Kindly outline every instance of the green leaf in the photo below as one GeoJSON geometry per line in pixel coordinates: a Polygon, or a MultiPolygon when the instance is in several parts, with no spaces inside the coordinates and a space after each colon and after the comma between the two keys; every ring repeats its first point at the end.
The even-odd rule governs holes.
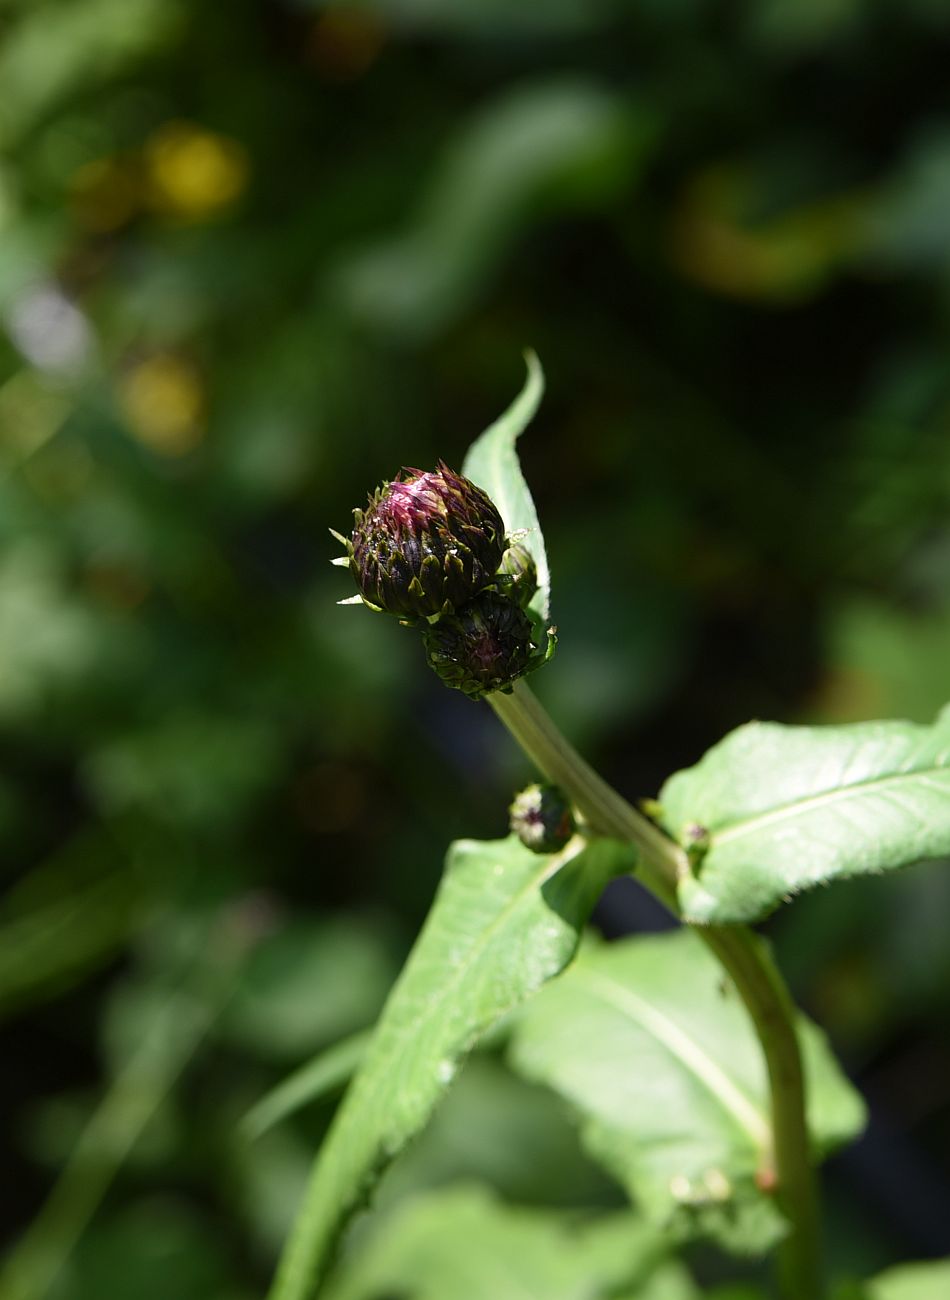
{"type": "Polygon", "coordinates": [[[815,729],[756,722],[739,728],[708,752],[696,766],[673,775],[660,792],[664,825],[682,843],[689,844],[691,828],[702,827],[709,835],[709,847],[679,891],[684,918],[690,922],[720,924],[757,921],[799,891],[827,881],[879,872],[950,852],[950,708],[930,727],[895,720],[815,729]]]}
{"type": "MultiPolygon", "coordinates": [[[[512,1063],[521,1073],[558,1091],[581,1113],[584,1144],[621,1182],[647,1219],[685,1237],[706,1236],[739,1253],[763,1252],[782,1235],[784,1225],[772,1201],[757,1188],[755,1178],[769,1144],[768,1090],[762,1053],[747,1016],[712,955],[693,932],[684,930],[591,947],[517,1018],[512,1045],[512,1063]]],[[[800,1028],[808,1085],[809,1125],[818,1155],[856,1134],[863,1122],[863,1104],[837,1069],[820,1031],[802,1018],[800,1028]]]]}
{"type": "Polygon", "coordinates": [[[248,960],[219,1031],[244,1049],[278,1061],[296,1062],[376,1022],[398,969],[398,963],[390,957],[391,937],[374,917],[339,912],[333,921],[295,918],[264,938],[248,960]],[[314,989],[332,988],[335,996],[314,1000],[314,989]]]}
{"type": "Polygon", "coordinates": [[[901,1265],[888,1270],[867,1284],[866,1293],[867,1300],[935,1300],[939,1297],[950,1295],[950,1258],[942,1260],[901,1265]]]}
{"type": "Polygon", "coordinates": [[[255,1140],[291,1115],[347,1082],[363,1058],[372,1037],[371,1029],[350,1036],[324,1050],[289,1075],[261,1098],[242,1118],[240,1126],[243,1135],[250,1140],[255,1140]]]}
{"type": "Polygon", "coordinates": [[[480,435],[470,447],[463,464],[463,473],[489,494],[501,513],[508,533],[524,533],[522,540],[534,559],[537,570],[538,589],[528,608],[546,628],[550,610],[550,574],[543,538],[533,500],[521,470],[515,442],[536,414],[544,389],[543,371],[536,355],[529,350],[525,355],[528,373],[522,390],[504,414],[480,435]]]}
{"type": "Polygon", "coordinates": [[[505,1206],[479,1186],[460,1186],[414,1198],[388,1217],[346,1262],[326,1294],[327,1300],[376,1300],[384,1294],[411,1295],[415,1300],[499,1300],[514,1296],[545,1300],[614,1300],[621,1294],[660,1300],[697,1295],[687,1279],[681,1289],[654,1290],[649,1283],[669,1248],[656,1231],[622,1213],[593,1219],[565,1213],[505,1206]]]}
{"type": "Polygon", "coordinates": [[[491,1187],[498,1197],[511,1203],[562,1209],[615,1204],[615,1191],[603,1170],[582,1151],[573,1119],[554,1092],[518,1077],[491,1048],[494,1037],[507,1039],[507,1027],[502,1024],[485,1045],[486,1050],[473,1053],[429,1123],[374,1194],[374,1213],[396,1206],[402,1199],[455,1182],[474,1182],[491,1187]]]}
{"type": "Polygon", "coordinates": [[[300,1300],[311,1295],[325,1270],[337,1236],[387,1164],[422,1127],[449,1086],[461,1059],[491,1026],[563,968],[576,950],[579,932],[608,876],[629,867],[629,849],[604,840],[589,844],[577,836],[560,854],[539,857],[511,837],[497,842],[460,841],[450,848],[443,881],[425,926],[383,1012],[373,1044],[336,1117],[316,1163],[304,1203],[284,1253],[271,1294],[272,1300],[300,1300]]]}

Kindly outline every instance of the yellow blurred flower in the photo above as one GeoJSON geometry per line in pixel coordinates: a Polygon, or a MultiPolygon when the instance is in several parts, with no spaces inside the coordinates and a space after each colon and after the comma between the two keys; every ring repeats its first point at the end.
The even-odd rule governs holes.
{"type": "Polygon", "coordinates": [[[144,156],[149,196],[153,207],[159,211],[186,221],[200,221],[215,215],[237,199],[246,188],[249,174],[249,162],[244,148],[236,141],[183,121],[173,121],[165,124],[150,137],[145,145],[144,156]]]}
{"type": "Polygon", "coordinates": [[[195,367],[184,358],[168,353],[154,355],[136,364],[120,378],[118,386],[119,404],[130,429],[136,439],[153,451],[166,456],[181,456],[193,450],[203,440],[205,428],[205,407],[203,387],[195,367]]]}

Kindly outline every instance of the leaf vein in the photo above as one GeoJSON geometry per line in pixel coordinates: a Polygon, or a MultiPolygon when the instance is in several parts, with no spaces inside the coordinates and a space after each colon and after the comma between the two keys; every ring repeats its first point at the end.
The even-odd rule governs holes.
{"type": "Polygon", "coordinates": [[[894,773],[826,791],[774,807],[763,813],[727,824],[724,828],[713,830],[712,837],[714,845],[719,846],[785,820],[804,816],[819,809],[838,803],[861,799],[872,793],[879,792],[886,796],[899,797],[900,792],[892,788],[899,783],[911,781],[935,789],[943,796],[950,794],[950,769],[937,767],[906,772],[894,773]],[[946,782],[946,786],[934,779],[941,775],[946,782]]]}
{"type": "Polygon", "coordinates": [[[756,1147],[764,1151],[772,1141],[769,1120],[713,1058],[671,1019],[631,990],[599,972],[577,966],[574,977],[585,982],[593,992],[650,1033],[704,1085],[716,1101],[730,1114],[756,1147]]]}

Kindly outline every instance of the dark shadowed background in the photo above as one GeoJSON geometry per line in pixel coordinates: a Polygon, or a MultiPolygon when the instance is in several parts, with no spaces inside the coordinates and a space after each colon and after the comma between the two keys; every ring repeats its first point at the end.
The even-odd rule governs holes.
{"type": "MultiPolygon", "coordinates": [[[[371,0],[359,5],[300,0],[0,0],[0,748],[1,1217],[11,1242],[26,1229],[27,1299],[246,1300],[263,1292],[333,1096],[250,1143],[235,1125],[255,1099],[321,1048],[371,1023],[430,902],[450,837],[503,835],[507,800],[528,771],[486,707],[449,693],[427,672],[415,639],[392,620],[333,604],[352,591],[328,532],[400,465],[460,464],[468,443],[518,391],[527,344],[545,364],[549,394],[521,450],[547,537],[561,650],[536,686],[565,729],[626,795],[640,797],[747,718],[828,722],[894,715],[929,721],[950,693],[950,8],[939,0],[371,0]]],[[[868,1135],[827,1178],[834,1270],[865,1273],[899,1259],[950,1253],[949,880],[945,862],[803,898],[768,927],[799,998],[824,1027],[873,1108],[868,1135]]],[[[477,1174],[516,1202],[614,1204],[621,1194],[584,1160],[561,1109],[485,1055],[470,1065],[434,1125],[382,1188],[382,1207],[406,1189],[477,1174]]],[[[663,923],[633,885],[612,887],[597,916],[608,935],[663,923]]]]}

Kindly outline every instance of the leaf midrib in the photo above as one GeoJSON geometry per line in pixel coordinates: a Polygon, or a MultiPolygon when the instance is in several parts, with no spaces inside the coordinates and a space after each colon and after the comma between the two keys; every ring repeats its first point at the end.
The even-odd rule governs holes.
{"type": "Polygon", "coordinates": [[[586,983],[593,993],[627,1016],[664,1046],[706,1089],[747,1135],[755,1147],[762,1151],[769,1147],[771,1140],[770,1124],[767,1118],[713,1058],[667,1015],[614,979],[590,968],[575,966],[572,978],[586,983]]]}
{"type": "Polygon", "coordinates": [[[908,781],[915,781],[925,785],[929,779],[937,775],[942,775],[950,779],[950,767],[938,766],[891,774],[853,783],[788,803],[779,805],[760,814],[728,824],[722,829],[712,830],[712,848],[718,847],[778,822],[800,816],[805,816],[823,807],[851,799],[859,799],[877,790],[908,781]]]}

